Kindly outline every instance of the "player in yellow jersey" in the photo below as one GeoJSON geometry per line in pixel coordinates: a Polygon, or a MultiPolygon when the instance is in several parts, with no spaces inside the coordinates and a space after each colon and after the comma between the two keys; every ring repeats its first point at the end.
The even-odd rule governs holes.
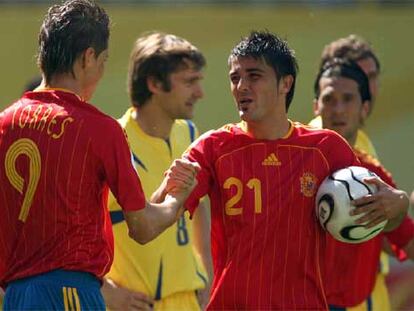
{"type": "MultiPolygon", "coordinates": [[[[367,118],[372,111],[379,89],[380,62],[369,43],[364,39],[359,36],[353,34],[346,37],[338,39],[326,45],[321,56],[320,68],[327,62],[335,58],[344,58],[356,62],[366,74],[368,78],[371,97],[367,113],[367,118]]],[[[385,282],[385,276],[389,271],[388,255],[383,251],[381,255],[379,272],[377,278],[371,297],[360,305],[352,308],[347,308],[348,311],[361,311],[369,309],[369,305],[376,305],[376,311],[387,311],[391,310],[389,297],[385,282]]],[[[360,128],[357,133],[357,137],[353,148],[366,152],[372,156],[378,158],[376,151],[373,144],[367,134],[360,128]]],[[[314,126],[322,127],[321,119],[319,115],[309,123],[314,126]]],[[[407,247],[408,251],[413,247],[407,247]]]]}
{"type": "MultiPolygon", "coordinates": [[[[135,42],[130,58],[128,81],[129,94],[132,107],[128,109],[119,121],[128,136],[135,166],[138,171],[145,194],[150,196],[163,180],[164,174],[174,159],[178,158],[198,135],[197,129],[189,119],[193,118],[194,105],[203,95],[201,84],[203,76],[201,71],[205,64],[205,58],[199,50],[185,39],[169,34],[154,32],[141,37],[135,42]]],[[[209,295],[209,278],[204,266],[212,273],[209,242],[209,222],[206,208],[201,208],[192,222],[186,214],[173,226],[153,241],[144,246],[128,241],[127,228],[122,216],[121,210],[111,195],[109,204],[115,239],[115,253],[114,262],[103,287],[103,292],[107,306],[112,310],[148,309],[161,310],[199,310],[207,303],[209,295]]]]}

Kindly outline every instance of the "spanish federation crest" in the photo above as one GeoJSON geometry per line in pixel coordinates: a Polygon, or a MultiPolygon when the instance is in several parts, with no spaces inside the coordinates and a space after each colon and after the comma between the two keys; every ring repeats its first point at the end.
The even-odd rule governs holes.
{"type": "Polygon", "coordinates": [[[301,193],[306,197],[312,197],[316,193],[317,189],[316,190],[317,184],[317,179],[313,174],[309,172],[305,172],[300,178],[301,188],[301,193]]]}

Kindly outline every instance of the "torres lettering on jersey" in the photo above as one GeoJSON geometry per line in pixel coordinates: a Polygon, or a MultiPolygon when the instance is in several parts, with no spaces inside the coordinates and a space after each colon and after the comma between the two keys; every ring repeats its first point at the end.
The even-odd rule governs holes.
{"type": "Polygon", "coordinates": [[[54,139],[59,139],[63,135],[67,125],[75,120],[71,117],[64,117],[67,113],[62,109],[54,109],[52,105],[28,105],[21,108],[21,106],[17,106],[13,114],[12,125],[12,129],[22,129],[27,128],[36,130],[42,132],[46,131],[46,133],[54,139]]]}

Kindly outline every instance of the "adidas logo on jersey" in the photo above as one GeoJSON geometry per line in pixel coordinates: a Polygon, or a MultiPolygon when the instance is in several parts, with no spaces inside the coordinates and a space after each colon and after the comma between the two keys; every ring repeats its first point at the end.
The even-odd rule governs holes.
{"type": "Polygon", "coordinates": [[[262,165],[267,166],[280,166],[281,164],[281,163],[275,155],[276,154],[272,153],[270,155],[263,160],[262,165]]]}

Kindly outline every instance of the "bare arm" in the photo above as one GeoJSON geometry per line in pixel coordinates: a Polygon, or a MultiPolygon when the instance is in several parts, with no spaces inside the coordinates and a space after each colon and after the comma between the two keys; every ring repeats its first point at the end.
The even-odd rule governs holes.
{"type": "Polygon", "coordinates": [[[105,278],[101,290],[104,297],[105,303],[107,307],[111,310],[153,310],[153,306],[154,302],[152,298],[143,293],[139,292],[135,292],[127,289],[120,286],[110,279],[105,278]]]}
{"type": "Polygon", "coordinates": [[[124,216],[129,230],[129,236],[136,241],[141,244],[147,243],[155,238],[167,228],[176,222],[183,212],[183,205],[186,199],[194,188],[196,184],[195,176],[199,168],[199,166],[186,160],[175,160],[173,164],[167,172],[163,183],[165,190],[168,194],[161,203],[152,203],[146,202],[145,208],[137,211],[128,212],[124,212],[124,216]]]}
{"type": "Polygon", "coordinates": [[[167,228],[176,222],[183,212],[182,206],[182,202],[168,195],[162,203],[146,203],[146,207],[142,210],[131,212],[124,212],[124,216],[129,230],[129,236],[140,244],[146,244],[155,238],[167,228]]]}
{"type": "Polygon", "coordinates": [[[206,306],[210,297],[210,292],[213,276],[213,266],[211,252],[210,229],[211,225],[209,208],[209,204],[207,198],[201,200],[199,205],[194,214],[193,221],[194,246],[199,254],[206,269],[208,276],[208,282],[203,290],[197,292],[199,302],[203,311],[206,306]]]}
{"type": "Polygon", "coordinates": [[[356,208],[351,211],[351,215],[362,215],[355,223],[360,224],[367,223],[366,226],[368,228],[372,227],[386,220],[388,220],[387,224],[384,229],[384,231],[391,231],[400,225],[407,213],[409,205],[409,201],[407,193],[401,190],[396,189],[383,182],[381,179],[375,177],[363,180],[378,187],[378,192],[372,195],[369,195],[353,201],[356,208]]]}

